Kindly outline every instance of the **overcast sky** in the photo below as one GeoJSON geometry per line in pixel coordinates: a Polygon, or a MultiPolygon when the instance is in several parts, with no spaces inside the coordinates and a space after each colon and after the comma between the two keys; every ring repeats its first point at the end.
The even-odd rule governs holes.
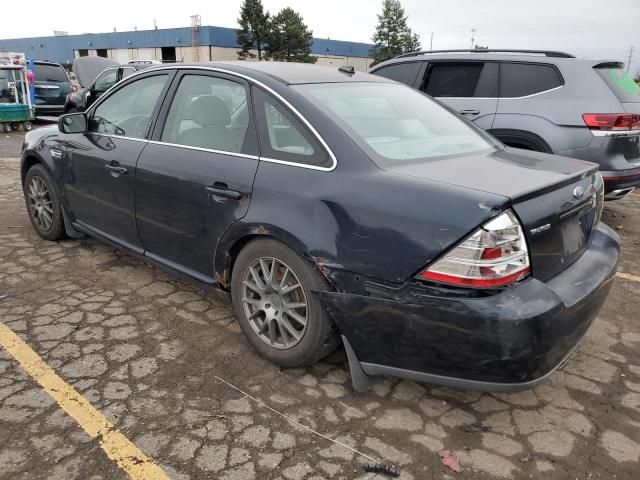
{"type": "MultiPolygon", "coordinates": [[[[433,49],[470,47],[471,28],[476,28],[476,43],[490,47],[564,50],[580,56],[626,60],[631,45],[635,46],[636,53],[632,66],[633,74],[640,69],[640,0],[408,0],[402,0],[411,28],[421,36],[422,46],[428,48],[432,31],[434,35],[433,49]]],[[[155,19],[159,28],[189,26],[191,14],[200,13],[203,25],[236,27],[241,0],[111,0],[107,2],[69,2],[52,9],[52,0],[32,0],[26,3],[10,2],[6,5],[28,5],[31,15],[11,15],[11,22],[1,22],[0,38],[52,35],[54,29],[67,31],[71,34],[105,32],[114,30],[152,29],[155,19]]],[[[266,8],[273,13],[286,6],[291,6],[300,12],[316,37],[369,42],[381,8],[382,0],[262,0],[266,8]]]]}

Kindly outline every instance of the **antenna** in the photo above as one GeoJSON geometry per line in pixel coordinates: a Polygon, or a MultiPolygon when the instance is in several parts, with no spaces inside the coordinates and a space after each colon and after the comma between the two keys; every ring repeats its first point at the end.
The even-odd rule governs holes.
{"type": "Polygon", "coordinates": [[[630,69],[630,65],[632,61],[633,57],[634,50],[634,46],[631,46],[629,51],[629,55],[627,65],[626,72],[629,73],[630,69]]]}
{"type": "Polygon", "coordinates": [[[474,48],[475,36],[476,30],[477,29],[473,28],[471,30],[471,50],[475,49],[474,48]]]}

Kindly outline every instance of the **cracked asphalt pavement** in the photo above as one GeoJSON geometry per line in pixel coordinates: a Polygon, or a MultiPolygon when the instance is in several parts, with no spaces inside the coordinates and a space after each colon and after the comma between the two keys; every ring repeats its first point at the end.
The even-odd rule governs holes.
{"type": "MultiPolygon", "coordinates": [[[[608,301],[577,352],[547,383],[530,391],[514,394],[486,394],[442,388],[389,378],[381,379],[366,395],[353,392],[344,353],[341,349],[326,360],[306,369],[280,369],[259,358],[245,341],[225,299],[161,271],[136,258],[90,239],[49,242],[40,239],[29,224],[21,190],[17,157],[0,158],[0,321],[17,334],[55,371],[173,479],[383,479],[382,475],[364,473],[362,465],[370,460],[353,451],[303,429],[264,405],[314,430],[381,461],[398,465],[403,479],[637,478],[640,449],[640,329],[637,304],[640,287],[640,195],[605,204],[604,220],[623,236],[622,277],[617,278],[608,301]],[[444,448],[456,453],[463,472],[455,473],[441,463],[438,452],[444,448]],[[255,401],[218,379],[247,392],[255,401]]],[[[128,475],[106,456],[98,443],[0,346],[0,479],[122,479],[128,475]]]]}

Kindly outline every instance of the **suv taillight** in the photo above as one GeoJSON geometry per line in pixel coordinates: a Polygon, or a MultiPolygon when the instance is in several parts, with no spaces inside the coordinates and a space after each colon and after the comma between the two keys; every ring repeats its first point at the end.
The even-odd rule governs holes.
{"type": "Polygon", "coordinates": [[[610,114],[586,113],[582,115],[585,124],[592,130],[617,131],[625,131],[629,130],[640,129],[640,114],[610,114]]]}
{"type": "Polygon", "coordinates": [[[523,230],[514,213],[508,210],[487,223],[418,275],[418,278],[451,285],[470,287],[488,288],[503,286],[525,278],[530,272],[530,261],[526,242],[523,230]]]}

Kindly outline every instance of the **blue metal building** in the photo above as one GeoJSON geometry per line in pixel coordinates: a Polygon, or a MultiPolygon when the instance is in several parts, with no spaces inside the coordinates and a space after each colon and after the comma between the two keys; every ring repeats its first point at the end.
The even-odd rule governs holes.
{"type": "MultiPolygon", "coordinates": [[[[0,39],[0,51],[24,52],[26,56],[38,60],[47,60],[70,65],[79,52],[94,50],[116,50],[173,47],[192,48],[192,31],[190,27],[180,28],[87,34],[9,39],[0,39]]],[[[312,53],[319,55],[367,58],[372,44],[323,39],[313,39],[312,53]]],[[[232,28],[209,26],[200,26],[198,34],[198,45],[238,49],[236,30],[232,28]]]]}

